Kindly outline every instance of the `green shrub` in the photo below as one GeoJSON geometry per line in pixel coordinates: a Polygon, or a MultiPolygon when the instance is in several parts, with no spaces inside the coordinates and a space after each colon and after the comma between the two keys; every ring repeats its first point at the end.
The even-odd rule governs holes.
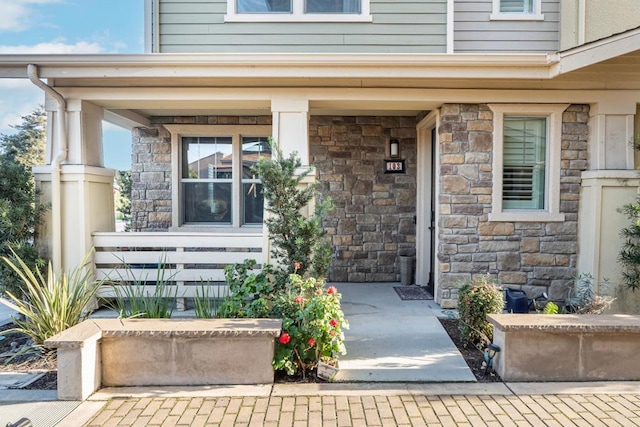
{"type": "Polygon", "coordinates": [[[282,333],[276,344],[275,355],[273,365],[276,370],[283,370],[289,375],[301,374],[304,378],[313,369],[317,367],[319,361],[328,361],[337,359],[339,355],[346,354],[343,330],[348,328],[348,324],[344,317],[340,302],[341,296],[335,287],[331,286],[324,291],[323,281],[312,278],[303,279],[299,274],[291,274],[286,292],[279,295],[274,302],[273,315],[283,319],[282,333]]]}
{"type": "Polygon", "coordinates": [[[545,306],[543,310],[543,314],[558,314],[559,312],[559,308],[556,304],[551,301],[548,301],[545,306]]]}
{"type": "MultiPolygon", "coordinates": [[[[47,262],[39,257],[35,247],[38,226],[47,207],[39,203],[39,192],[36,188],[34,178],[30,167],[44,163],[46,114],[41,107],[22,117],[22,123],[13,127],[17,132],[11,135],[0,134],[0,257],[6,257],[19,264],[18,258],[28,266],[35,275],[37,268],[45,267],[47,262]]],[[[15,296],[22,297],[23,291],[20,285],[21,279],[17,273],[5,263],[0,263],[0,293],[9,291],[15,296]]]]}
{"type": "Polygon", "coordinates": [[[263,265],[262,271],[254,272],[256,264],[256,260],[246,260],[242,263],[229,265],[225,268],[225,276],[226,282],[229,286],[229,294],[219,308],[220,317],[231,318],[262,318],[269,317],[272,305],[271,301],[274,293],[273,276],[272,267],[267,264],[263,265]]]}
{"type": "Polygon", "coordinates": [[[493,326],[487,321],[486,314],[497,313],[501,313],[504,307],[504,298],[501,288],[496,285],[493,278],[489,274],[475,277],[470,281],[463,284],[459,291],[458,304],[458,309],[460,317],[460,329],[465,347],[470,344],[480,348],[484,348],[484,346],[492,342],[493,334],[493,326]]]}
{"type": "Polygon", "coordinates": [[[23,283],[25,294],[24,298],[16,295],[9,291],[7,295],[16,307],[22,318],[14,318],[15,327],[3,333],[18,332],[30,337],[34,344],[28,350],[47,351],[44,347],[45,340],[83,321],[89,313],[87,309],[92,302],[102,282],[93,280],[89,260],[89,254],[87,254],[79,267],[69,273],[63,273],[59,276],[55,275],[49,262],[46,278],[38,270],[35,274],[20,257],[14,255],[15,261],[3,256],[4,261],[19,276],[23,283]]]}

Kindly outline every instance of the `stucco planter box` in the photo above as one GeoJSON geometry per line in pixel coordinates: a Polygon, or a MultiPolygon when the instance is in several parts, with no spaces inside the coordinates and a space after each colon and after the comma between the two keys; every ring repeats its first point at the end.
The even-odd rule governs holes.
{"type": "Polygon", "coordinates": [[[272,363],[275,339],[280,333],[282,321],[275,319],[210,319],[206,320],[150,319],[91,319],[71,328],[46,341],[45,346],[58,349],[58,398],[62,400],[83,400],[102,386],[141,386],[251,384],[272,383],[274,378],[272,363]]]}
{"type": "Polygon", "coordinates": [[[488,314],[488,319],[494,326],[494,336],[493,341],[501,350],[494,360],[494,367],[499,376],[505,381],[573,381],[640,380],[640,316],[620,315],[553,315],[531,314],[488,314]]]}

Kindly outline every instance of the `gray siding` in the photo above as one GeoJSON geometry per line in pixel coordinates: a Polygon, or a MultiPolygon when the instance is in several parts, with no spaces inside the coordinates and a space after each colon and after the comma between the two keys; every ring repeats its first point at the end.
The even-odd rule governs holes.
{"type": "Polygon", "coordinates": [[[454,8],[454,49],[455,53],[466,52],[514,52],[539,53],[559,50],[559,38],[560,0],[542,0],[542,11],[545,21],[492,21],[488,18],[492,12],[492,0],[456,0],[454,8]]]}
{"type": "Polygon", "coordinates": [[[375,53],[379,52],[446,53],[446,0],[371,0],[370,7],[374,22],[364,23],[345,22],[339,23],[224,23],[227,0],[160,0],[160,52],[167,53],[185,52],[189,53],[222,52],[354,52],[375,53]]]}

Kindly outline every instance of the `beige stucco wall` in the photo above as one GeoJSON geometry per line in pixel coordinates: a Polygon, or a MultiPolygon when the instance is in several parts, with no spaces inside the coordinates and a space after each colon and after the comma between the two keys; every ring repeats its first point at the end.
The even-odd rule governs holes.
{"type": "Polygon", "coordinates": [[[587,172],[583,174],[579,220],[579,244],[578,273],[591,273],[595,279],[596,291],[601,294],[616,296],[611,312],[640,313],[640,293],[627,291],[621,279],[621,267],[618,261],[618,255],[624,240],[620,237],[620,231],[629,225],[629,220],[617,210],[627,203],[633,202],[638,194],[638,185],[640,185],[640,176],[637,171],[609,171],[587,172]]]}
{"type": "Polygon", "coordinates": [[[567,49],[640,26],[640,2],[636,0],[618,0],[614,2],[610,0],[562,0],[561,5],[561,50],[567,49]],[[579,36],[584,31],[584,40],[579,36]]]}

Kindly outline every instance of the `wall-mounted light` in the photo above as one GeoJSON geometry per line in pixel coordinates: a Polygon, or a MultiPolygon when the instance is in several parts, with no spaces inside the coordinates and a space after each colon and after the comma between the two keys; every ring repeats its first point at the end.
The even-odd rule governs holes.
{"type": "Polygon", "coordinates": [[[391,158],[395,158],[399,157],[399,140],[395,139],[391,139],[389,143],[389,148],[390,156],[391,158]]]}

